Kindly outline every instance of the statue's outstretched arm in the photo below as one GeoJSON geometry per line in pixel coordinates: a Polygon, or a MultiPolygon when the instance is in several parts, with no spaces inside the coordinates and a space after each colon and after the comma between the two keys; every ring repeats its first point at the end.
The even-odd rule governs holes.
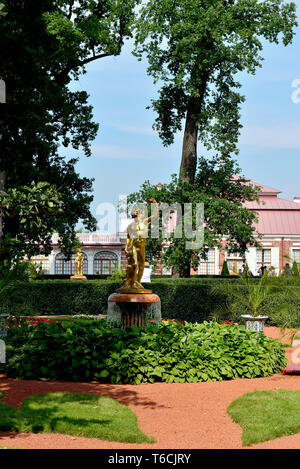
{"type": "Polygon", "coordinates": [[[148,203],[154,204],[154,214],[144,220],[146,221],[144,222],[149,223],[154,220],[158,217],[158,206],[157,202],[154,198],[151,198],[146,200],[147,204],[148,203]]]}

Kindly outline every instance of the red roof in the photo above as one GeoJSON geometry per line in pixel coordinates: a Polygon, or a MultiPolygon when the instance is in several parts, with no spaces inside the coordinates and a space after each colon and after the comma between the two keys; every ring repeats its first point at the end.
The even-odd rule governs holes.
{"type": "Polygon", "coordinates": [[[277,235],[300,235],[300,209],[298,212],[294,211],[269,211],[267,210],[259,212],[259,221],[256,225],[257,232],[262,234],[277,235]]]}
{"type": "MultiPolygon", "coordinates": [[[[247,182],[245,184],[251,185],[258,186],[260,187],[260,191],[259,194],[270,195],[276,195],[282,192],[282,191],[275,189],[269,186],[263,185],[261,184],[250,180],[249,178],[243,177],[247,182]]],[[[232,179],[235,180],[242,178],[240,177],[242,176],[234,175],[233,174],[232,179]]]]}
{"type": "Polygon", "coordinates": [[[282,192],[269,186],[261,185],[249,180],[248,182],[261,187],[261,191],[259,195],[259,203],[255,201],[251,202],[246,202],[245,205],[248,209],[254,210],[258,213],[259,221],[256,225],[257,232],[258,232],[264,235],[300,235],[300,204],[292,201],[280,198],[277,196],[282,192]]]}
{"type": "Polygon", "coordinates": [[[300,211],[300,204],[292,201],[280,198],[276,196],[267,196],[263,195],[259,197],[260,203],[254,201],[245,203],[245,206],[250,209],[259,210],[295,210],[300,211]]]}

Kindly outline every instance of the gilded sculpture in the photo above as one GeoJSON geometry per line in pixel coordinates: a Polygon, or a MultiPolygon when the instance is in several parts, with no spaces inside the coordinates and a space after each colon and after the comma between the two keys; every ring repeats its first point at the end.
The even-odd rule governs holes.
{"type": "Polygon", "coordinates": [[[76,251],[77,256],[76,257],[74,262],[75,268],[75,277],[83,277],[83,264],[84,256],[80,248],[77,248],[76,251]]]}
{"type": "Polygon", "coordinates": [[[125,253],[127,258],[127,264],[126,277],[122,283],[121,288],[116,291],[121,292],[138,293],[149,292],[145,290],[141,283],[145,262],[145,255],[146,239],[148,230],[148,226],[150,222],[158,217],[158,207],[155,199],[147,199],[146,202],[154,204],[154,211],[152,216],[144,218],[142,218],[142,211],[138,208],[133,208],[131,215],[133,220],[129,225],[127,229],[127,237],[125,249],[125,253]]]}

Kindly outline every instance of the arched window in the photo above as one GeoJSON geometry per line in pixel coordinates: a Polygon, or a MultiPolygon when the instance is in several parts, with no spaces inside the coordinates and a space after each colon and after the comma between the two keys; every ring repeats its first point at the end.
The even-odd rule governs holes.
{"type": "MultiPolygon", "coordinates": [[[[75,262],[76,254],[73,254],[71,260],[67,260],[63,253],[59,253],[56,255],[55,262],[55,274],[75,275],[75,262]]],[[[88,259],[86,253],[83,252],[84,259],[83,260],[83,275],[84,275],[88,274],[88,259]]]]}
{"type": "Polygon", "coordinates": [[[94,274],[106,274],[108,275],[118,268],[118,257],[114,252],[108,251],[101,251],[97,253],[96,253],[94,257],[94,274]]]}

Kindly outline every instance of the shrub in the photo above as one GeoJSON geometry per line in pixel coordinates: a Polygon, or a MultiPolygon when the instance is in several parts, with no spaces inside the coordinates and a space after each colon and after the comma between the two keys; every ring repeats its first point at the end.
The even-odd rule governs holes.
{"type": "Polygon", "coordinates": [[[221,276],[227,276],[229,275],[229,271],[227,263],[227,261],[224,261],[223,264],[221,274],[221,276]]]}
{"type": "Polygon", "coordinates": [[[160,381],[165,382],[185,382],[216,381],[242,377],[247,378],[266,376],[282,371],[286,364],[284,349],[278,341],[268,338],[261,334],[245,330],[235,325],[220,325],[214,322],[198,324],[189,323],[185,325],[175,322],[162,322],[159,328],[151,325],[144,330],[135,328],[119,329],[108,329],[106,321],[90,321],[85,325],[69,322],[39,323],[33,327],[26,324],[10,328],[7,337],[7,364],[3,370],[9,377],[27,379],[46,378],[76,381],[93,380],[112,383],[130,383],[135,384],[160,381]]]}

